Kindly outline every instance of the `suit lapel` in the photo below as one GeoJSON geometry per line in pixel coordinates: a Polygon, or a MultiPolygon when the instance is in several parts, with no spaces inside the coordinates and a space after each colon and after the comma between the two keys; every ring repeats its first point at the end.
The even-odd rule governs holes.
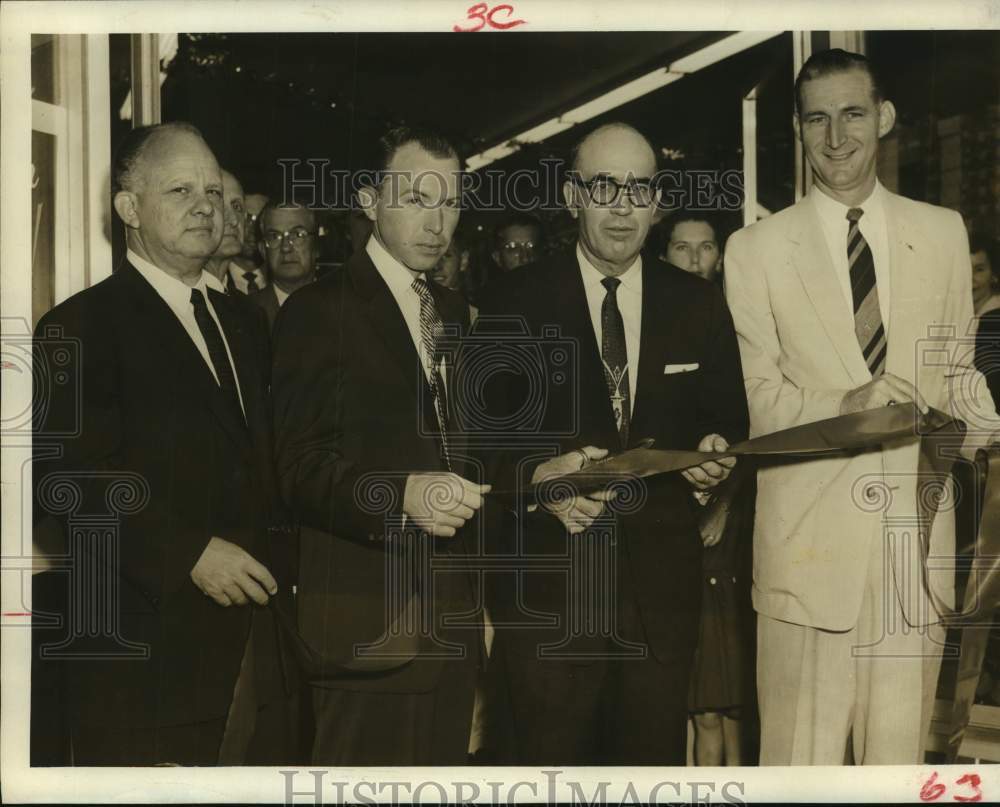
{"type": "Polygon", "coordinates": [[[913,372],[912,346],[922,337],[927,337],[926,333],[911,333],[912,305],[904,305],[904,301],[918,299],[929,291],[930,287],[921,272],[921,262],[915,260],[916,250],[920,250],[919,233],[911,232],[905,216],[898,209],[898,197],[885,190],[884,197],[884,206],[889,254],[890,282],[889,321],[886,325],[888,339],[886,365],[886,371],[909,379],[913,372]]]}
{"type": "MultiPolygon", "coordinates": [[[[233,301],[224,294],[210,289],[209,296],[222,326],[223,333],[232,355],[246,417],[246,424],[256,422],[258,402],[256,392],[261,379],[255,373],[251,358],[254,354],[254,346],[249,335],[233,309],[233,301]]],[[[220,412],[227,420],[227,427],[246,435],[247,428],[234,413],[231,406],[226,405],[220,412]]],[[[222,402],[223,396],[219,394],[218,399],[222,402]]]]}
{"type": "Polygon", "coordinates": [[[649,430],[646,425],[651,416],[662,417],[662,412],[646,412],[650,407],[649,400],[662,370],[661,359],[668,354],[667,344],[677,319],[675,296],[668,294],[665,274],[660,262],[644,254],[642,266],[642,292],[640,338],[636,387],[633,391],[634,401],[630,429],[630,442],[634,443],[646,437],[649,430]]]}
{"type": "Polygon", "coordinates": [[[433,402],[416,347],[404,317],[392,293],[366,252],[362,252],[351,259],[347,266],[347,270],[358,294],[365,302],[365,311],[377,333],[412,393],[415,403],[419,400],[423,429],[436,435],[439,430],[433,402]]]}
{"type": "Polygon", "coordinates": [[[807,198],[798,203],[795,223],[789,228],[789,237],[794,245],[791,255],[791,261],[815,310],[818,319],[851,378],[860,385],[868,378],[867,368],[857,345],[853,318],[846,303],[843,290],[829,255],[829,251],[818,216],[811,202],[807,198]]]}
{"type": "MultiPolygon", "coordinates": [[[[162,362],[172,361],[176,371],[176,383],[178,391],[189,391],[191,399],[208,408],[219,421],[224,430],[236,444],[249,451],[250,447],[249,436],[246,425],[239,421],[236,413],[232,411],[212,373],[201,354],[171,309],[134,267],[126,263],[120,272],[142,332],[149,337],[156,354],[151,354],[150,359],[162,362]]],[[[231,351],[236,352],[231,343],[231,351]]]]}

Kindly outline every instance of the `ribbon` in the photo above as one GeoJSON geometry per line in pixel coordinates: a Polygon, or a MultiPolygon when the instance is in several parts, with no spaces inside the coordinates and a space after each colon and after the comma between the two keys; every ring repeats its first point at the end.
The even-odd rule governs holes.
{"type": "Polygon", "coordinates": [[[994,613],[1000,605],[1000,445],[981,450],[976,454],[977,476],[985,480],[981,514],[971,567],[961,610],[954,610],[936,596],[929,584],[928,561],[931,530],[941,497],[966,431],[965,424],[933,408],[922,414],[913,403],[883,407],[806,424],[734,444],[722,452],[653,449],[647,444],[590,463],[577,471],[527,486],[523,492],[495,491],[498,497],[520,499],[522,503],[548,502],[659,474],[681,471],[708,461],[732,457],[760,457],[813,458],[875,449],[893,441],[921,436],[917,483],[918,531],[924,587],[944,625],[960,627],[962,635],[949,729],[947,761],[952,762],[958,754],[969,720],[994,613]]]}

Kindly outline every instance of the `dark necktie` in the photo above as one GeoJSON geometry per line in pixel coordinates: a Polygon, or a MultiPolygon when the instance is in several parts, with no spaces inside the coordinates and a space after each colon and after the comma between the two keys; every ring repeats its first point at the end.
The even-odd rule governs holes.
{"type": "Polygon", "coordinates": [[[601,281],[607,291],[601,310],[602,336],[601,351],[605,377],[620,439],[621,447],[627,447],[630,419],[630,385],[628,371],[628,360],[623,320],[618,305],[616,293],[621,280],[611,277],[606,277],[601,281]]]}
{"type": "Polygon", "coordinates": [[[847,214],[849,225],[847,240],[847,253],[852,292],[856,336],[864,358],[874,379],[884,372],[887,350],[886,335],[881,315],[873,256],[870,248],[860,230],[858,222],[865,211],[852,207],[847,214]]]}
{"type": "Polygon", "coordinates": [[[234,374],[220,329],[209,312],[205,298],[200,289],[191,289],[191,299],[196,321],[205,341],[221,390],[242,421],[244,417],[240,402],[234,374]]]}
{"type": "Polygon", "coordinates": [[[243,276],[247,283],[247,294],[251,294],[259,290],[259,287],[257,283],[255,274],[251,271],[246,271],[243,276]]]}
{"type": "Polygon", "coordinates": [[[428,369],[429,385],[438,421],[444,460],[449,469],[451,468],[447,440],[447,396],[444,382],[440,374],[441,356],[438,346],[438,339],[443,329],[443,324],[427,282],[422,278],[415,278],[412,287],[420,299],[420,314],[421,338],[425,355],[430,364],[428,369]]]}

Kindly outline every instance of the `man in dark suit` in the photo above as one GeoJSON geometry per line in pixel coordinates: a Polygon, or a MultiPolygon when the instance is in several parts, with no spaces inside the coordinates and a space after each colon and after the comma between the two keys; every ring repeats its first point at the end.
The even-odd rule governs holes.
{"type": "MultiPolygon", "coordinates": [[[[509,372],[485,391],[493,422],[515,422],[516,412],[538,412],[537,419],[515,434],[488,460],[490,480],[498,490],[519,489],[653,439],[657,448],[716,450],[746,436],[747,413],[735,333],[724,299],[712,284],[640,253],[659,197],[650,180],[656,169],[655,153],[645,138],[629,126],[610,123],[587,136],[578,147],[564,194],[580,230],[575,253],[552,257],[506,274],[485,291],[476,333],[481,337],[511,322],[539,348],[523,355],[536,357],[525,373],[509,372]],[[556,336],[577,354],[545,347],[556,336]],[[548,382],[539,395],[537,378],[548,382]]],[[[566,492],[559,501],[505,512],[490,524],[490,552],[517,558],[518,570],[495,574],[488,604],[496,632],[489,672],[493,688],[510,694],[513,732],[508,762],[520,764],[684,764],[689,673],[697,639],[702,541],[697,530],[698,494],[724,479],[733,461],[725,459],[673,474],[620,483],[595,493],[566,492]]]]}
{"type": "Polygon", "coordinates": [[[275,625],[266,604],[275,596],[287,596],[271,573],[266,531],[275,494],[265,391],[267,337],[259,323],[226,296],[214,277],[202,269],[222,237],[222,176],[212,153],[194,126],[176,123],[133,130],[117,154],[112,175],[114,208],[126,226],[128,262],[108,279],[71,297],[43,317],[36,333],[35,358],[38,368],[62,366],[80,385],[54,384],[35,402],[35,506],[64,520],[76,569],[68,623],[86,622],[106,597],[113,612],[101,616],[101,635],[78,642],[70,665],[74,764],[119,765],[241,763],[252,745],[258,707],[284,694],[275,625]],[[121,512],[111,536],[80,530],[81,521],[111,509],[121,512]]]}
{"type": "Polygon", "coordinates": [[[372,239],[339,271],[292,294],[281,309],[275,326],[272,382],[279,484],[301,527],[298,609],[301,635],[327,668],[311,679],[316,726],[312,763],[327,765],[382,764],[406,765],[459,764],[465,761],[482,640],[480,628],[452,624],[458,615],[476,610],[472,580],[467,571],[441,567],[469,553],[466,527],[489,487],[469,481],[462,441],[449,435],[449,407],[454,368],[442,349],[444,331],[465,329],[469,313],[462,296],[429,282],[428,277],[447,247],[458,220],[458,159],[449,143],[433,133],[399,127],[382,139],[378,177],[360,193],[366,214],[374,223],[372,239]]]}
{"type": "Polygon", "coordinates": [[[272,332],[279,309],[291,293],[316,280],[316,261],[319,255],[318,228],[315,212],[308,208],[295,205],[280,205],[269,201],[259,216],[260,231],[257,243],[262,257],[268,269],[271,281],[264,289],[250,295],[249,299],[263,310],[267,318],[269,328],[272,332]]]}

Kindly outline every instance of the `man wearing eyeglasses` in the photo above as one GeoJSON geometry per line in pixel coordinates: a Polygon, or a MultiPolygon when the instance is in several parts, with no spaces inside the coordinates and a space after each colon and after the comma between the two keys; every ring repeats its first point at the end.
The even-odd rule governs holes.
{"type": "Polygon", "coordinates": [[[316,279],[316,262],[319,253],[318,228],[315,212],[302,206],[283,205],[269,201],[260,214],[260,231],[259,249],[271,278],[271,284],[248,298],[265,312],[271,331],[279,309],[291,293],[316,279]]]}
{"type": "MultiPolygon", "coordinates": [[[[656,155],[646,138],[627,124],[608,124],[589,134],[578,146],[563,195],[579,230],[575,250],[505,274],[484,293],[477,334],[502,325],[497,317],[518,317],[542,349],[557,326],[559,342],[576,345],[575,361],[561,351],[540,349],[530,373],[509,373],[486,391],[487,405],[497,418],[511,418],[531,401],[542,410],[540,428],[515,451],[508,445],[488,459],[489,479],[497,490],[515,488],[569,472],[652,439],[659,448],[720,450],[747,433],[747,412],[735,332],[721,293],[710,282],[641,254],[659,196],[650,179],[656,171],[656,155]],[[548,380],[539,397],[536,379],[548,380]]],[[[519,511],[490,526],[490,550],[524,563],[518,571],[498,576],[488,604],[497,630],[488,674],[510,694],[514,731],[511,764],[685,764],[688,680],[698,633],[702,542],[695,522],[699,508],[694,493],[710,489],[727,477],[732,459],[638,482],[623,482],[603,491],[519,511]]]]}
{"type": "Polygon", "coordinates": [[[496,244],[492,256],[497,265],[506,272],[537,260],[542,255],[544,236],[541,222],[530,214],[518,212],[508,217],[496,230],[496,244]]]}

